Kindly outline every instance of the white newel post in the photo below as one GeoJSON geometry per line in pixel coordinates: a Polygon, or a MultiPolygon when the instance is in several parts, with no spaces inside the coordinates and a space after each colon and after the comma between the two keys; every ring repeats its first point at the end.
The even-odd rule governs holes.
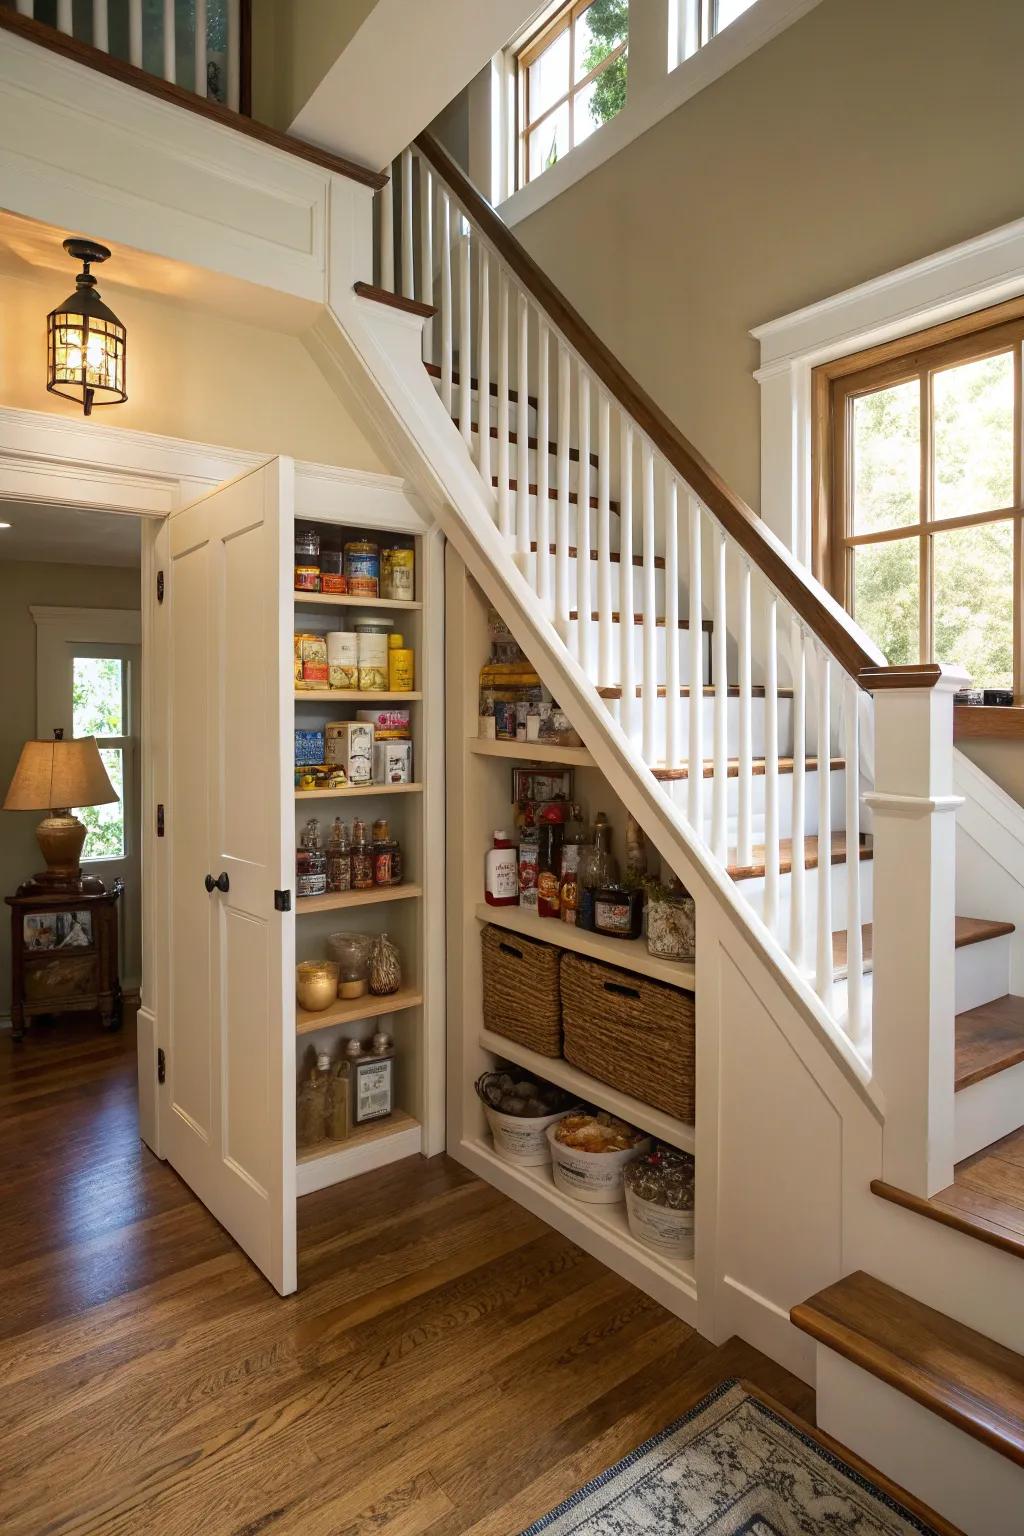
{"type": "Polygon", "coordinates": [[[863,800],[873,813],[873,1074],[884,1096],[883,1180],[917,1195],[928,1196],[952,1182],[954,1137],[955,897],[955,812],[963,799],[953,794],[953,696],[969,679],[960,671],[948,666],[924,665],[862,671],[861,680],[874,694],[875,742],[875,788],[863,800]]]}

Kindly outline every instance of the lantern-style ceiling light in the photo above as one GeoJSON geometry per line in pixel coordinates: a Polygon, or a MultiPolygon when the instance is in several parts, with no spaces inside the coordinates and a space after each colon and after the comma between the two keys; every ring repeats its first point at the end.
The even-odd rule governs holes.
{"type": "Polygon", "coordinates": [[[126,329],[100,298],[90,266],[109,259],[110,249],[89,240],[69,238],[62,243],[69,256],[83,263],[83,271],[76,277],[76,291],[47,317],[48,351],[48,391],[82,404],[85,416],[90,414],[94,405],[121,403],[126,399],[126,329]]]}

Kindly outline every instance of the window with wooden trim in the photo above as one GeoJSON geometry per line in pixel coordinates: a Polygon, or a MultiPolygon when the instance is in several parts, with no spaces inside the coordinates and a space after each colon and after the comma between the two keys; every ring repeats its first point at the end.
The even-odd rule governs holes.
{"type": "Polygon", "coordinates": [[[629,0],[574,0],[560,9],[516,54],[518,97],[518,177],[520,186],[536,178],[618,113],[625,102],[628,54],[629,0]]]}
{"type": "Polygon", "coordinates": [[[934,660],[963,666],[976,687],[1024,690],[1022,632],[1024,560],[1024,496],[1022,492],[1022,360],[1024,356],[1024,304],[1017,301],[818,368],[813,376],[814,571],[880,646],[891,664],[934,660]]]}

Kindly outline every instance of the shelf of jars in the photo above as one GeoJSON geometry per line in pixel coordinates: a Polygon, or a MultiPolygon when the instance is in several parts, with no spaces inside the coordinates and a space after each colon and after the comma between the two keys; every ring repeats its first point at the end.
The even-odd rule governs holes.
{"type": "Polygon", "coordinates": [[[422,710],[432,654],[424,625],[434,591],[440,599],[439,557],[433,583],[425,557],[426,537],[297,519],[295,563],[295,781],[292,787],[296,842],[297,1080],[296,1190],[302,1195],[427,1148],[428,1122],[435,1152],[443,1145],[443,1118],[436,1114],[437,1089],[425,1039],[438,1008],[427,976],[426,857],[430,843],[425,820],[432,790],[431,725],[422,710]]]}

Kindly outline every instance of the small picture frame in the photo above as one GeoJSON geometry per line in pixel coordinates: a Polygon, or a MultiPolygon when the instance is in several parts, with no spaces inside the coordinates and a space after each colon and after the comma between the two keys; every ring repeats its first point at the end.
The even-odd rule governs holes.
{"type": "Polygon", "coordinates": [[[526,803],[539,803],[562,797],[569,801],[573,800],[573,768],[554,770],[549,768],[516,766],[511,771],[511,798],[514,805],[526,803]]]}
{"type": "Polygon", "coordinates": [[[26,952],[47,952],[57,950],[89,948],[93,943],[92,913],[88,910],[69,909],[25,914],[23,918],[23,941],[26,952]]]}

